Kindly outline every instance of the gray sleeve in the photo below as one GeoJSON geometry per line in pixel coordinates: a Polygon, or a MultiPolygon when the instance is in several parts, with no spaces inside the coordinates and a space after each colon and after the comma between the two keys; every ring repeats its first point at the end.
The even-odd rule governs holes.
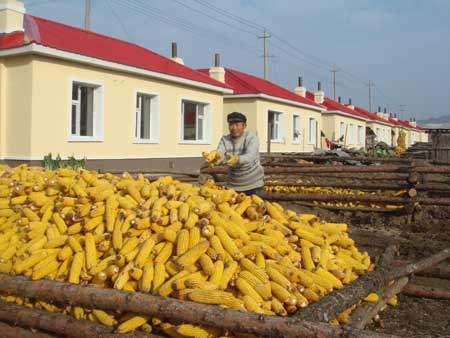
{"type": "Polygon", "coordinates": [[[251,162],[257,159],[259,155],[259,141],[258,136],[254,135],[248,139],[248,144],[247,142],[245,153],[239,156],[239,164],[246,164],[251,162]]]}
{"type": "Polygon", "coordinates": [[[223,154],[226,152],[225,141],[224,142],[224,137],[222,137],[219,142],[217,149],[217,151],[223,154]]]}

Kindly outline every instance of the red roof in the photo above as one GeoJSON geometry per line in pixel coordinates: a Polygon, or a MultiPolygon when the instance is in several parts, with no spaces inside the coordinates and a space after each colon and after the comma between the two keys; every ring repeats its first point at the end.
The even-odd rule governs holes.
{"type": "MultiPolygon", "coordinates": [[[[342,104],[338,102],[327,97],[325,97],[323,102],[322,105],[326,107],[328,111],[338,111],[351,115],[361,118],[367,119],[367,117],[362,114],[361,114],[355,110],[353,110],[342,104]]],[[[308,90],[306,96],[311,99],[314,100],[314,93],[309,91],[308,90]]]]}
{"type": "Polygon", "coordinates": [[[364,115],[369,119],[375,121],[376,121],[387,124],[393,124],[390,121],[380,117],[374,112],[371,112],[360,107],[355,106],[355,110],[364,115]]]}
{"type": "MultiPolygon", "coordinates": [[[[300,103],[320,108],[324,108],[324,107],[307,98],[302,97],[289,90],[269,81],[252,75],[228,68],[225,68],[225,83],[233,88],[233,94],[237,95],[242,94],[263,94],[300,103]]],[[[198,71],[204,74],[209,74],[209,69],[199,69],[198,71]]]]}
{"type": "Polygon", "coordinates": [[[214,86],[231,89],[230,87],[199,72],[152,51],[135,44],[71,26],[37,17],[29,15],[25,15],[24,22],[24,33],[19,32],[0,35],[0,49],[12,48],[32,43],[64,51],[78,54],[133,67],[186,79],[214,86]]]}

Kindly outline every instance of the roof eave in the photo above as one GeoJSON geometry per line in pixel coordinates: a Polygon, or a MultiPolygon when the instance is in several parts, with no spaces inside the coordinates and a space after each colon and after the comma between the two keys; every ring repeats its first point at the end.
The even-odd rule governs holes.
{"type": "Polygon", "coordinates": [[[41,55],[88,64],[103,68],[147,76],[159,79],[190,86],[209,90],[222,93],[223,94],[230,94],[234,91],[230,89],[177,76],[158,72],[105,60],[52,48],[34,43],[26,45],[2,50],[0,50],[0,56],[5,56],[29,54],[34,54],[41,55]]]}
{"type": "Polygon", "coordinates": [[[230,99],[249,98],[259,98],[273,101],[292,105],[303,108],[311,109],[320,112],[324,111],[324,108],[319,107],[302,103],[300,102],[295,101],[274,96],[269,95],[261,93],[256,93],[258,94],[238,94],[224,95],[225,100],[226,99],[230,99]]]}
{"type": "Polygon", "coordinates": [[[369,121],[369,119],[363,117],[348,113],[340,111],[341,110],[328,110],[323,112],[326,114],[336,114],[341,115],[352,118],[358,119],[364,121],[369,121]]]}

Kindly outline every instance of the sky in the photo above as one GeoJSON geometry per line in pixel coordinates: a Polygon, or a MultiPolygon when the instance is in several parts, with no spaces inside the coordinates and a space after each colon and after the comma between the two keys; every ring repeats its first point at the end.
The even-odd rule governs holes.
{"type": "MultiPolygon", "coordinates": [[[[352,97],[353,104],[369,109],[369,80],[372,97],[372,111],[380,106],[404,119],[414,117],[418,120],[450,114],[450,0],[220,0],[91,0],[91,30],[138,44],[164,55],[170,56],[171,42],[178,42],[178,53],[188,67],[205,68],[213,65],[214,53],[220,52],[223,66],[232,68],[263,77],[263,39],[257,38],[267,31],[268,79],[289,89],[294,89],[300,75],[307,89],[315,90],[319,80],[326,95],[333,98],[332,68],[336,66],[336,97],[340,95],[345,103],[352,97]]],[[[84,27],[85,0],[24,0],[27,13],[79,27],[84,27]]]]}

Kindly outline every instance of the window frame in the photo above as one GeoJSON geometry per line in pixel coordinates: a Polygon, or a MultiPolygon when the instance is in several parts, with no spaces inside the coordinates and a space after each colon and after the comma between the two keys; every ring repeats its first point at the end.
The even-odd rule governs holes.
{"type": "Polygon", "coordinates": [[[301,127],[301,115],[298,113],[293,113],[292,116],[292,144],[301,144],[301,134],[302,136],[301,127]],[[294,138],[295,118],[298,118],[298,125],[299,131],[298,129],[299,134],[297,137],[297,139],[294,138]]]}
{"type": "Polygon", "coordinates": [[[363,145],[365,143],[364,140],[364,126],[362,125],[357,125],[357,144],[359,145],[363,145]]]}
{"type": "Polygon", "coordinates": [[[134,90],[133,102],[132,119],[133,123],[132,128],[132,134],[133,144],[160,144],[160,95],[158,92],[154,92],[143,90],[134,90]],[[139,94],[151,96],[150,107],[150,139],[144,139],[136,137],[136,128],[137,124],[136,117],[137,110],[136,103],[137,97],[139,94]]]}
{"type": "MultiPolygon", "coordinates": [[[[68,133],[67,142],[104,142],[104,101],[105,91],[103,83],[89,80],[74,78],[69,79],[69,95],[67,129],[68,133]],[[93,99],[93,136],[72,135],[72,106],[75,104],[72,98],[73,90],[73,85],[78,84],[94,88],[93,99]]],[[[78,99],[78,105],[81,105],[81,101],[78,99]]]]}
{"type": "Polygon", "coordinates": [[[317,146],[318,125],[318,121],[317,119],[313,117],[309,117],[308,120],[308,133],[309,131],[308,140],[308,145],[315,145],[317,146]],[[314,121],[315,136],[313,140],[312,136],[311,121],[314,121]]]}
{"type": "Polygon", "coordinates": [[[339,135],[338,139],[340,139],[342,137],[346,138],[345,137],[346,123],[344,121],[340,121],[339,124],[339,135]]]}
{"type": "MultiPolygon", "coordinates": [[[[273,143],[278,143],[282,144],[286,143],[285,132],[285,128],[284,117],[285,113],[277,110],[275,109],[269,109],[271,108],[267,109],[266,122],[267,130],[268,132],[269,124],[269,115],[271,112],[275,114],[280,117],[279,118],[277,122],[276,120],[276,125],[278,128],[278,137],[277,139],[271,138],[270,142],[273,143]]],[[[275,118],[274,121],[275,123],[275,118]]],[[[267,132],[266,135],[268,134],[267,132]]]]}
{"type": "MultiPolygon", "coordinates": [[[[211,133],[212,129],[212,122],[213,110],[211,102],[195,98],[187,97],[181,97],[179,101],[179,137],[179,144],[186,144],[207,145],[212,145],[211,139],[212,137],[211,133]],[[183,102],[186,101],[204,105],[204,130],[204,140],[184,140],[184,115],[183,102]]],[[[196,130],[197,128],[197,114],[196,116],[196,130]]]]}
{"type": "Polygon", "coordinates": [[[349,142],[347,143],[351,144],[355,144],[355,125],[353,123],[349,123],[349,142]]]}

